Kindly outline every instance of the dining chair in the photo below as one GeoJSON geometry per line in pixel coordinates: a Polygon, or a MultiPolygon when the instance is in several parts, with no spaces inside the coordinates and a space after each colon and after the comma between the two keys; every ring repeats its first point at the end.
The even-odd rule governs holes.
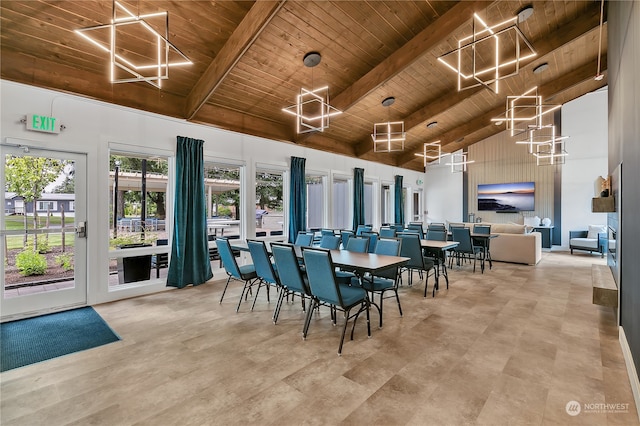
{"type": "MultiPolygon", "coordinates": [[[[447,289],[449,288],[449,284],[447,268],[446,264],[447,260],[447,252],[439,249],[427,249],[424,250],[426,256],[434,260],[436,271],[436,284],[433,288],[433,297],[435,297],[435,293],[438,288],[438,279],[442,270],[442,274],[445,278],[447,289]]],[[[448,235],[446,230],[427,230],[425,237],[426,240],[439,241],[447,241],[448,235]]]]}
{"type": "Polygon", "coordinates": [[[429,223],[427,227],[428,230],[442,230],[446,231],[446,227],[444,223],[429,223]]]}
{"type": "MultiPolygon", "coordinates": [[[[474,245],[473,239],[471,237],[471,229],[465,227],[465,228],[452,228],[453,240],[459,243],[454,250],[455,255],[457,259],[457,264],[460,265],[460,260],[467,258],[471,259],[473,255],[473,272],[475,272],[476,266],[476,261],[478,257],[482,256],[483,248],[479,246],[474,245]]],[[[484,263],[481,263],[482,273],[484,269],[484,263]]]]}
{"type": "MultiPolygon", "coordinates": [[[[383,324],[383,299],[395,296],[399,311],[400,316],[403,316],[402,309],[398,293],[398,285],[400,280],[399,273],[399,267],[385,269],[377,272],[375,274],[364,277],[361,282],[362,287],[371,294],[371,302],[375,304],[375,295],[379,294],[379,327],[382,328],[383,324]],[[393,295],[385,296],[385,292],[393,292],[393,295]]],[[[398,238],[381,238],[376,246],[375,254],[400,256],[402,240],[398,238]]],[[[355,278],[351,280],[353,286],[361,284],[359,279],[355,278]]]]}
{"type": "Polygon", "coordinates": [[[337,355],[341,355],[346,330],[349,320],[353,319],[351,334],[352,341],[358,316],[366,310],[368,336],[371,336],[369,309],[370,304],[367,293],[364,289],[358,286],[339,285],[335,276],[335,267],[332,261],[330,251],[317,248],[302,247],[302,252],[312,295],[312,306],[308,309],[302,336],[306,338],[315,307],[323,303],[332,307],[332,321],[336,324],[336,309],[345,313],[345,320],[337,355]],[[357,308],[357,312],[351,314],[352,308],[357,308]]]}
{"type": "Polygon", "coordinates": [[[361,235],[363,231],[364,232],[373,230],[372,229],[372,226],[368,225],[358,225],[356,229],[355,235],[361,235]]]}
{"type": "Polygon", "coordinates": [[[378,232],[372,231],[363,231],[360,236],[368,237],[369,239],[368,247],[367,251],[370,253],[374,253],[379,236],[378,232]]]}
{"type": "Polygon", "coordinates": [[[405,270],[408,272],[408,282],[409,286],[412,286],[412,276],[414,271],[418,271],[420,279],[423,279],[423,272],[426,273],[424,297],[426,297],[428,283],[429,271],[433,270],[434,279],[437,278],[435,274],[435,264],[433,260],[425,258],[423,254],[419,236],[415,233],[407,232],[398,233],[398,237],[402,240],[400,256],[410,258],[409,262],[401,268],[401,272],[405,270]]]}
{"type": "Polygon", "coordinates": [[[347,241],[347,245],[343,249],[354,252],[364,253],[368,252],[369,242],[370,240],[368,236],[361,235],[359,236],[353,236],[347,241]]]}
{"type": "MultiPolygon", "coordinates": [[[[151,267],[156,269],[156,278],[159,278],[161,268],[167,268],[169,265],[169,253],[156,253],[152,258],[151,267]]],[[[156,246],[168,246],[168,239],[157,239],[156,242],[156,246]]]]}
{"type": "Polygon", "coordinates": [[[423,227],[422,223],[410,222],[407,226],[406,230],[409,231],[417,232],[419,235],[421,240],[424,238],[424,234],[423,227]]]}
{"type": "Polygon", "coordinates": [[[355,235],[355,233],[353,231],[349,230],[342,230],[340,231],[341,239],[341,244],[344,249],[345,247],[346,249],[349,238],[355,235]]]}
{"type": "Polygon", "coordinates": [[[396,236],[396,232],[395,228],[393,228],[386,226],[388,227],[381,227],[379,230],[379,236],[382,237],[388,237],[392,238],[396,236]]]}
{"type": "Polygon", "coordinates": [[[267,301],[270,302],[270,293],[269,291],[271,286],[278,288],[280,287],[279,279],[276,271],[272,263],[264,241],[252,240],[247,240],[248,247],[255,269],[258,280],[258,286],[254,298],[251,309],[253,311],[261,287],[266,287],[267,293],[267,301]]]}
{"type": "MultiPolygon", "coordinates": [[[[484,251],[483,256],[483,262],[487,259],[491,270],[492,267],[492,261],[490,251],[490,238],[473,238],[478,245],[482,246],[484,251]]],[[[491,225],[483,224],[474,224],[473,229],[473,234],[491,235],[491,225]]]]}
{"type": "Polygon", "coordinates": [[[320,248],[331,249],[336,249],[340,248],[341,240],[340,236],[337,236],[332,234],[330,235],[322,235],[319,245],[320,248]]]}
{"type": "Polygon", "coordinates": [[[273,323],[277,323],[284,299],[294,295],[299,295],[302,300],[302,307],[305,312],[305,300],[311,297],[311,291],[306,276],[301,269],[293,245],[286,243],[279,243],[271,242],[271,250],[278,273],[279,280],[282,286],[273,316],[273,323]]]}
{"type": "Polygon", "coordinates": [[[236,310],[238,312],[242,300],[249,291],[257,279],[257,274],[253,264],[248,264],[239,266],[227,238],[217,238],[216,243],[221,262],[228,276],[226,284],[220,299],[221,304],[229,284],[232,279],[244,282],[244,286],[236,310]]]}
{"type": "Polygon", "coordinates": [[[314,233],[311,232],[299,231],[296,237],[294,244],[300,246],[311,246],[313,242],[314,233]]]}

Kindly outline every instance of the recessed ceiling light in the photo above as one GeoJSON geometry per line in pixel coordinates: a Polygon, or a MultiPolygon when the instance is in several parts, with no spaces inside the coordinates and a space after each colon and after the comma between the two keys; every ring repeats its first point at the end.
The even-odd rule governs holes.
{"type": "Polygon", "coordinates": [[[434,121],[429,123],[425,126],[428,128],[433,128],[437,127],[438,123],[437,121],[434,121]]]}
{"type": "Polygon", "coordinates": [[[532,16],[534,11],[533,6],[529,5],[524,7],[517,13],[518,19],[518,23],[521,23],[525,21],[530,17],[532,16]]]}
{"type": "Polygon", "coordinates": [[[496,121],[493,123],[497,126],[499,126],[503,124],[504,122],[501,120],[497,121],[496,121]]]}
{"type": "Polygon", "coordinates": [[[462,137],[458,139],[454,142],[458,143],[462,142],[464,139],[464,137],[462,137]]]}
{"type": "Polygon", "coordinates": [[[534,68],[533,71],[534,74],[539,74],[547,70],[549,67],[548,63],[542,63],[534,68]]]}

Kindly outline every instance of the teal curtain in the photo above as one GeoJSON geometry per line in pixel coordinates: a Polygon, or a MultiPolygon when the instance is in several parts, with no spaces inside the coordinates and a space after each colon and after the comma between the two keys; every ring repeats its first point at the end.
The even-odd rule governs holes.
{"type": "Polygon", "coordinates": [[[395,187],[394,196],[395,194],[394,203],[395,207],[394,211],[395,215],[395,224],[405,224],[404,211],[403,188],[403,176],[399,175],[395,175],[395,187]]]}
{"type": "Polygon", "coordinates": [[[307,227],[306,220],[306,213],[307,197],[305,175],[305,167],[306,159],[298,157],[292,156],[291,161],[290,203],[289,210],[289,242],[293,243],[299,231],[305,231],[307,227]]]}
{"type": "Polygon", "coordinates": [[[360,168],[354,168],[354,188],[353,221],[353,230],[357,229],[359,225],[365,225],[365,216],[364,193],[364,169],[360,168]]]}
{"type": "Polygon", "coordinates": [[[206,282],[213,277],[209,258],[206,219],[206,208],[205,204],[203,147],[204,141],[185,137],[178,136],[176,154],[176,183],[174,209],[173,242],[167,282],[167,286],[182,288],[190,284],[197,285],[206,282]]]}

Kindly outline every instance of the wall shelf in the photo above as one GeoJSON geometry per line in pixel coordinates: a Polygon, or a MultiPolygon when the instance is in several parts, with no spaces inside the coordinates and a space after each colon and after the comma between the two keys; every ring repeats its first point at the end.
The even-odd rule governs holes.
{"type": "Polygon", "coordinates": [[[592,212],[615,212],[615,204],[613,195],[608,197],[604,197],[592,198],[592,212]]]}

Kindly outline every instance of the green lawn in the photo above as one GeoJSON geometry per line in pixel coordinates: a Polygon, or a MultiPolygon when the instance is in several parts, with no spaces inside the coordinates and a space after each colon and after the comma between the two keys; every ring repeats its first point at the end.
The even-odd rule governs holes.
{"type": "MultiPolygon", "coordinates": [[[[11,231],[24,230],[24,216],[15,215],[13,216],[5,216],[5,229],[11,231]]],[[[7,236],[7,250],[23,248],[24,235],[7,236]]],[[[61,233],[48,234],[48,243],[49,247],[61,246],[62,242],[62,237],[61,233]]],[[[65,239],[65,246],[73,246],[75,239],[75,232],[67,232],[65,239]]],[[[61,217],[49,217],[49,224],[52,226],[61,226],[61,217]]],[[[46,225],[46,216],[38,217],[39,228],[44,228],[46,225]]],[[[73,216],[65,219],[65,226],[69,226],[73,225],[74,220],[73,216]]],[[[28,229],[34,229],[32,216],[27,218],[28,229]]],[[[38,235],[38,240],[41,241],[45,239],[47,235],[38,235]]],[[[33,237],[31,234],[28,239],[29,243],[33,243],[33,237]]]]}

